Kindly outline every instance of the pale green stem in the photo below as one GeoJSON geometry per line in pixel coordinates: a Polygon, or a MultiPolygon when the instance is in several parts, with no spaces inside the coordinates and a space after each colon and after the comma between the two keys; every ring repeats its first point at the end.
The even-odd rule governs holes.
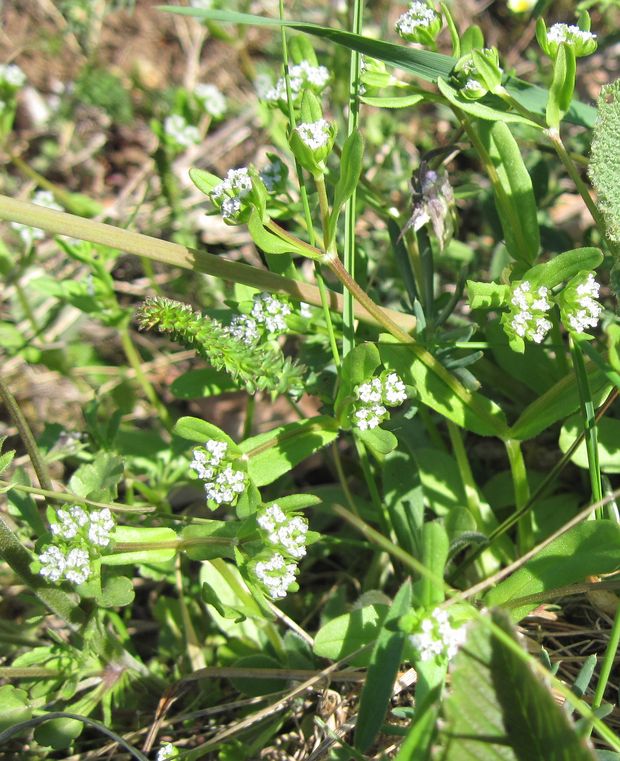
{"type": "Polygon", "coordinates": [[[200,646],[185,598],[183,587],[183,577],[181,565],[182,561],[181,555],[177,555],[176,560],[175,574],[176,578],[177,594],[179,603],[188,659],[193,670],[197,670],[206,667],[206,662],[203,650],[200,646]]]}
{"type": "MultiPolygon", "coordinates": [[[[509,461],[512,476],[515,499],[515,509],[518,513],[528,504],[530,493],[526,468],[522,453],[521,446],[518,440],[511,439],[504,442],[509,461]]],[[[518,522],[518,537],[519,550],[522,555],[532,547],[533,530],[531,513],[526,513],[518,522]]]]}
{"type": "Polygon", "coordinates": [[[482,526],[484,522],[481,514],[479,494],[472,472],[460,429],[451,421],[447,421],[448,429],[454,455],[456,459],[466,497],[468,508],[470,512],[475,519],[478,526],[482,526]]]}
{"type": "Polygon", "coordinates": [[[53,491],[53,486],[46,463],[40,452],[35,440],[31,429],[18,404],[2,377],[0,377],[0,397],[5,405],[17,429],[31,461],[41,488],[49,491],[53,491]]]}
{"type": "Polygon", "coordinates": [[[33,487],[0,479],[0,489],[8,491],[12,490],[40,496],[58,501],[65,502],[72,504],[87,505],[95,508],[102,509],[106,508],[112,511],[132,513],[149,513],[155,511],[156,507],[131,507],[114,503],[99,502],[87,499],[68,492],[64,492],[52,491],[40,488],[33,487]]]}
{"type": "Polygon", "coordinates": [[[617,605],[616,612],[604,658],[602,663],[599,677],[592,702],[592,707],[594,710],[601,706],[606,688],[613,668],[620,643],[620,605],[617,605]]]}

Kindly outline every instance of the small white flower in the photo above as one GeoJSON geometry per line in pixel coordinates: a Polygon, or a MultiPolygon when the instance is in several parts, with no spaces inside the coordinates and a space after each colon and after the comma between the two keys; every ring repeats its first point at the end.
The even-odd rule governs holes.
{"type": "Polygon", "coordinates": [[[268,333],[273,334],[277,334],[285,331],[287,327],[285,317],[291,313],[290,305],[267,293],[262,293],[254,297],[251,314],[256,323],[265,327],[268,333]]]}
{"type": "Polygon", "coordinates": [[[97,511],[92,511],[89,516],[90,525],[88,529],[88,538],[96,546],[104,547],[108,546],[110,539],[110,535],[115,527],[115,522],[110,510],[107,508],[97,511]]]}
{"type": "Polygon", "coordinates": [[[362,384],[357,388],[356,393],[357,398],[363,402],[370,403],[377,403],[382,401],[383,395],[383,386],[379,378],[374,378],[369,381],[362,384]]]}
{"type": "Polygon", "coordinates": [[[389,373],[384,381],[384,402],[392,406],[397,406],[405,402],[407,398],[407,394],[405,385],[401,378],[395,373],[389,373]]]}
{"type": "Polygon", "coordinates": [[[422,621],[418,632],[410,636],[410,640],[419,653],[420,660],[427,661],[439,656],[449,660],[453,658],[464,643],[466,638],[466,626],[461,626],[457,628],[453,627],[445,610],[436,608],[429,616],[422,621]]]}
{"type": "MultiPolygon", "coordinates": [[[[179,750],[171,743],[163,743],[160,747],[157,754],[156,761],[167,761],[170,759],[174,759],[179,758],[179,750]]],[[[195,3],[199,0],[194,0],[195,3]]]]}
{"type": "Polygon", "coordinates": [[[226,198],[222,203],[221,208],[221,212],[224,219],[235,219],[239,213],[241,209],[241,201],[239,197],[235,197],[233,198],[226,198]]]}
{"type": "Polygon", "coordinates": [[[311,306],[304,302],[300,302],[299,307],[299,315],[306,319],[310,319],[313,315],[311,306]]]}
{"type": "Polygon", "coordinates": [[[595,40],[597,35],[590,32],[581,30],[577,25],[568,25],[564,23],[556,23],[549,28],[547,32],[547,40],[558,44],[565,43],[569,43],[575,41],[587,42],[595,40]]]}
{"type": "Polygon", "coordinates": [[[63,576],[66,564],[64,555],[60,549],[54,545],[50,545],[46,550],[39,555],[39,560],[42,566],[39,572],[43,576],[54,582],[59,581],[63,576]]]}
{"type": "Polygon", "coordinates": [[[276,552],[269,560],[257,562],[255,568],[256,577],[263,583],[266,588],[268,593],[272,598],[277,599],[285,597],[289,587],[295,580],[296,563],[287,563],[282,555],[276,552]]]}
{"type": "MultiPolygon", "coordinates": [[[[303,89],[309,86],[316,92],[320,92],[327,86],[330,76],[328,69],[323,66],[315,66],[305,60],[297,64],[293,65],[289,67],[289,80],[293,101],[298,100],[303,89]]],[[[286,81],[284,77],[280,77],[275,85],[264,90],[261,96],[268,102],[286,101],[287,97],[286,88],[286,81]]]]}
{"type": "Polygon", "coordinates": [[[213,84],[208,83],[204,84],[199,84],[195,87],[194,92],[196,98],[200,101],[204,111],[214,118],[221,118],[224,114],[226,110],[226,101],[220,90],[213,84]]]}
{"type": "Polygon", "coordinates": [[[25,84],[26,76],[19,66],[15,64],[4,64],[0,66],[0,83],[4,83],[15,89],[19,89],[25,84]]]}
{"type": "Polygon", "coordinates": [[[200,9],[211,9],[213,6],[213,0],[190,0],[190,4],[193,8],[200,9]]]}
{"type": "Polygon", "coordinates": [[[430,27],[438,18],[438,14],[423,2],[416,1],[411,3],[408,10],[399,17],[395,25],[396,32],[402,36],[413,34],[417,29],[430,27]]]}
{"type": "Polygon", "coordinates": [[[56,510],[56,522],[50,524],[50,529],[52,534],[66,540],[70,540],[76,537],[80,529],[87,524],[89,518],[86,512],[80,506],[74,506],[68,509],[60,509],[56,510]]]}
{"type": "Polygon", "coordinates": [[[174,114],[165,118],[164,125],[164,130],[166,134],[180,146],[185,148],[199,143],[201,139],[199,129],[192,125],[189,125],[183,116],[179,114],[174,114]]]}
{"type": "Polygon", "coordinates": [[[301,124],[296,127],[296,131],[303,143],[312,150],[316,150],[325,147],[330,140],[331,134],[329,122],[324,119],[320,119],[315,122],[301,124]]]}
{"type": "Polygon", "coordinates": [[[84,583],[91,576],[90,557],[86,550],[79,548],[72,548],[69,552],[65,560],[65,576],[68,580],[73,582],[77,585],[84,583]]]}
{"type": "Polygon", "coordinates": [[[306,519],[300,516],[288,517],[276,502],[265,510],[257,519],[258,525],[268,533],[268,539],[272,544],[281,546],[288,554],[297,559],[303,557],[306,553],[306,546],[308,523],[306,519]]]}
{"type": "Polygon", "coordinates": [[[248,315],[236,315],[231,322],[228,328],[229,334],[237,340],[247,345],[253,345],[258,341],[260,336],[256,320],[248,315]]]}

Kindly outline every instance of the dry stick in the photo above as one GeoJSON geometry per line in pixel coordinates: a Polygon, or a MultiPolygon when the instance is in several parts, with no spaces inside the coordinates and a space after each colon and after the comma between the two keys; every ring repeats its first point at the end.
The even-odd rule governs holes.
{"type": "MultiPolygon", "coordinates": [[[[54,235],[67,235],[114,248],[170,265],[211,275],[263,289],[270,292],[287,294],[298,300],[321,307],[321,299],[318,287],[306,284],[245,264],[231,261],[222,257],[191,249],[181,245],[83,218],[63,212],[47,209],[37,205],[0,195],[0,219],[39,227],[54,235]]],[[[405,332],[414,330],[416,322],[415,317],[379,306],[382,315],[405,332]]],[[[381,322],[361,304],[356,304],[355,317],[376,326],[381,326],[381,322]]],[[[343,306],[343,295],[332,291],[328,291],[329,306],[332,311],[341,313],[343,306]]]]}

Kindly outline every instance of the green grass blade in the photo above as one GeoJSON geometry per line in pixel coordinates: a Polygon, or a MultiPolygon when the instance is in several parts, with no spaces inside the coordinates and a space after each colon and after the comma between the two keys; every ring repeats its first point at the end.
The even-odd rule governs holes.
{"type": "MultiPolygon", "coordinates": [[[[320,37],[407,71],[424,80],[435,83],[439,77],[448,78],[456,62],[455,58],[434,52],[410,48],[405,46],[373,39],[345,31],[299,21],[282,21],[249,14],[218,10],[200,10],[170,6],[159,6],[159,10],[184,15],[194,16],[200,19],[235,24],[261,26],[275,26],[284,25],[302,32],[320,37]]],[[[541,116],[545,115],[548,96],[548,91],[516,78],[508,78],[504,84],[505,88],[519,103],[530,111],[541,116]]],[[[565,117],[564,121],[590,128],[595,124],[596,110],[591,106],[577,101],[573,101],[565,117]]]]}

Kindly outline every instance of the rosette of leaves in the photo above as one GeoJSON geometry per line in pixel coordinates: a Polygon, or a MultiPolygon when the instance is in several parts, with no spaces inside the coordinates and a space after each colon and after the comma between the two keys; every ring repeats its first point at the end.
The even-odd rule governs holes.
{"type": "Polygon", "coordinates": [[[249,394],[259,391],[269,391],[273,397],[285,393],[299,395],[303,390],[301,373],[302,369],[295,361],[285,357],[279,347],[272,343],[248,343],[234,337],[224,324],[193,310],[190,306],[162,297],[154,297],[146,300],[136,313],[140,329],[157,329],[161,332],[169,334],[172,339],[194,350],[215,368],[226,372],[236,381],[243,385],[249,394]]]}

